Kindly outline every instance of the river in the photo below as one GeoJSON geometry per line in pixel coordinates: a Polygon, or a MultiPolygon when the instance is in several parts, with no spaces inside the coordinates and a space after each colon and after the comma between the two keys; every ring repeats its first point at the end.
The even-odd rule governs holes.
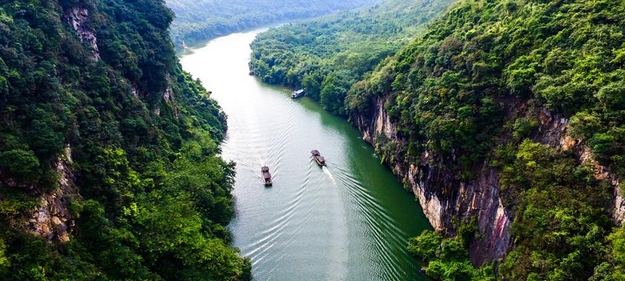
{"type": "Polygon", "coordinates": [[[381,165],[371,146],[363,141],[359,132],[343,119],[329,114],[307,97],[292,101],[289,89],[266,85],[248,74],[249,44],[261,30],[234,34],[212,40],[202,47],[195,48],[180,58],[184,69],[200,80],[222,107],[228,116],[228,134],[222,145],[222,157],[236,162],[236,182],[233,192],[236,199],[236,217],[228,226],[234,237],[234,246],[241,248],[241,255],[251,258],[254,280],[428,280],[419,271],[419,262],[408,254],[406,247],[409,237],[417,236],[422,230],[431,228],[414,196],[406,191],[392,173],[381,165]],[[260,168],[264,165],[269,166],[273,179],[273,186],[265,187],[262,182],[260,168]],[[319,167],[310,155],[312,149],[318,149],[327,162],[327,166],[319,167]]]}

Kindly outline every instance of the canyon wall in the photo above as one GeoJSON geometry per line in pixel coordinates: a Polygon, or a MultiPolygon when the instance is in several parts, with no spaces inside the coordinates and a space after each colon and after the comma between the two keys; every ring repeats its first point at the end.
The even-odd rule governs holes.
{"type": "MultiPolygon", "coordinates": [[[[442,158],[427,150],[417,159],[404,159],[406,153],[398,153],[393,157],[385,157],[385,162],[404,183],[407,189],[414,193],[422,207],[427,218],[436,231],[445,233],[450,236],[456,235],[458,222],[475,217],[478,223],[478,237],[470,243],[470,258],[473,264],[478,266],[491,261],[505,258],[513,246],[510,228],[514,219],[514,211],[505,205],[497,169],[490,166],[488,158],[474,169],[476,176],[473,180],[462,180],[457,173],[446,169],[442,158]]],[[[532,137],[533,141],[549,145],[555,148],[574,151],[578,157],[580,162],[593,161],[588,148],[570,137],[567,133],[568,119],[558,117],[546,110],[530,113],[520,101],[510,107],[509,112],[517,110],[515,114],[538,115],[539,125],[532,137]]],[[[373,98],[371,117],[355,116],[352,121],[362,133],[365,140],[376,147],[380,145],[379,138],[390,141],[397,147],[405,146],[407,141],[398,136],[398,129],[385,109],[386,97],[373,98]]],[[[615,188],[613,204],[611,210],[616,223],[621,224],[625,215],[625,202],[618,187],[619,183],[606,169],[593,162],[596,168],[598,178],[608,178],[615,188]]]]}

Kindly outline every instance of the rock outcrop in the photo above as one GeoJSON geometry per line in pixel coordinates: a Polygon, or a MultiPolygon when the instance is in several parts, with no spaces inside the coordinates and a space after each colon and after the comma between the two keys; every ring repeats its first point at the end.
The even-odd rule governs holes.
{"type": "MultiPolygon", "coordinates": [[[[163,98],[165,102],[173,108],[175,117],[179,117],[179,111],[175,101],[175,98],[174,93],[171,87],[168,87],[163,94],[163,98]]],[[[158,111],[157,115],[160,114],[160,109],[157,108],[158,111]]]]}
{"type": "Polygon", "coordinates": [[[577,156],[578,160],[580,164],[590,164],[594,169],[596,178],[600,180],[606,180],[614,189],[611,211],[614,222],[618,225],[622,225],[625,218],[625,202],[622,191],[620,187],[620,180],[614,174],[610,173],[609,169],[594,160],[590,148],[572,137],[567,132],[569,121],[568,119],[559,117],[552,113],[542,109],[538,115],[539,116],[540,126],[538,132],[533,139],[538,142],[548,144],[552,147],[574,152],[577,156]]]}
{"type": "Polygon", "coordinates": [[[56,164],[56,171],[59,175],[58,185],[57,188],[50,192],[45,192],[39,196],[40,203],[38,207],[31,212],[30,220],[27,223],[27,229],[35,234],[52,242],[59,243],[70,241],[70,233],[74,230],[75,223],[69,211],[70,202],[79,197],[75,183],[73,171],[71,167],[71,149],[69,145],[65,148],[65,155],[59,158],[56,164]]]}
{"type": "MultiPolygon", "coordinates": [[[[505,207],[497,169],[490,167],[487,159],[476,171],[476,178],[468,181],[461,180],[455,172],[446,170],[441,159],[430,151],[426,151],[417,160],[397,159],[385,159],[386,163],[416,196],[424,211],[425,215],[435,230],[454,236],[456,231],[454,223],[458,219],[477,217],[479,237],[470,244],[470,258],[473,264],[480,265],[493,260],[505,258],[513,246],[510,227],[514,218],[514,211],[505,207]]],[[[558,117],[547,110],[539,111],[539,127],[532,137],[533,141],[566,150],[574,150],[579,157],[579,162],[593,161],[589,149],[578,141],[572,139],[567,133],[568,119],[558,117]]],[[[398,131],[385,109],[386,98],[375,98],[372,103],[372,117],[353,116],[352,120],[362,133],[365,140],[376,146],[381,145],[378,138],[383,135],[384,141],[390,141],[401,148],[406,142],[397,135],[398,131]]],[[[598,178],[608,178],[615,187],[613,217],[617,224],[621,224],[625,216],[625,201],[618,187],[620,183],[606,169],[593,162],[596,168],[598,178]]],[[[522,104],[518,104],[521,114],[527,110],[522,104]]],[[[398,153],[400,159],[406,153],[398,153]]],[[[526,114],[536,114],[536,112],[526,112],[526,114]]]]}
{"type": "MultiPolygon", "coordinates": [[[[484,163],[478,178],[470,182],[464,182],[458,179],[455,175],[441,167],[436,155],[426,152],[417,163],[406,165],[404,159],[395,159],[394,163],[387,163],[417,197],[424,211],[425,215],[435,230],[450,235],[456,235],[452,219],[476,216],[481,239],[474,240],[470,246],[471,259],[474,264],[479,265],[491,260],[505,257],[511,248],[511,236],[509,230],[513,217],[512,211],[504,208],[500,193],[500,187],[496,171],[484,163]]],[[[378,98],[373,101],[374,115],[370,120],[360,116],[355,119],[356,124],[363,134],[366,141],[376,145],[376,136],[383,135],[389,140],[400,144],[406,142],[397,137],[397,129],[384,108],[385,99],[378,98]]]]}
{"type": "Polygon", "coordinates": [[[88,19],[89,15],[88,9],[81,7],[74,7],[65,12],[65,21],[72,26],[73,29],[75,30],[82,42],[87,43],[91,47],[93,56],[91,57],[95,61],[99,61],[100,57],[98,48],[97,43],[97,38],[94,32],[86,27],[86,23],[88,19]]]}
{"type": "Polygon", "coordinates": [[[625,203],[624,194],[620,187],[620,181],[619,183],[618,181],[614,183],[620,188],[615,188],[614,195],[614,201],[613,218],[617,225],[623,225],[623,221],[625,220],[625,203]]]}

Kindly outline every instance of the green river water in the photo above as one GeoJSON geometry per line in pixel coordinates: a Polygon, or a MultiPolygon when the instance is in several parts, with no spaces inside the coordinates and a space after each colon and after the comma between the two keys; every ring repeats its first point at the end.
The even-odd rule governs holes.
{"type": "Polygon", "coordinates": [[[241,254],[252,260],[254,280],[428,280],[419,271],[419,262],[406,252],[408,238],[418,235],[422,230],[431,228],[413,194],[406,192],[394,175],[380,163],[371,146],[363,141],[359,132],[343,119],[329,114],[308,98],[292,100],[288,89],[266,85],[248,74],[249,44],[262,29],[218,38],[181,56],[183,68],[201,81],[228,115],[228,135],[222,146],[222,156],[237,163],[236,183],[233,192],[236,199],[236,217],[228,227],[234,235],[234,245],[241,249],[241,254]],[[262,182],[260,167],[268,165],[273,177],[273,186],[265,187],[262,182]],[[318,149],[327,162],[327,167],[319,167],[310,155],[312,149],[318,149]]]}

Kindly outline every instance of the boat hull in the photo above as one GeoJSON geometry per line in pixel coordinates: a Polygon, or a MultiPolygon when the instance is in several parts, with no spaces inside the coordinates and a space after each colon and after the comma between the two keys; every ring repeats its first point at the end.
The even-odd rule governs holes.
{"type": "Polygon", "coordinates": [[[314,159],[319,166],[324,166],[326,165],[324,157],[321,156],[318,150],[312,150],[311,153],[312,154],[314,159]]]}
{"type": "Polygon", "coordinates": [[[293,92],[292,91],[291,98],[294,99],[304,96],[304,91],[305,90],[301,89],[293,92]]]}
{"type": "Polygon", "coordinates": [[[262,168],[261,166],[261,172],[263,176],[264,181],[264,185],[267,186],[271,186],[272,184],[272,179],[271,175],[267,166],[263,166],[262,168]]]}

